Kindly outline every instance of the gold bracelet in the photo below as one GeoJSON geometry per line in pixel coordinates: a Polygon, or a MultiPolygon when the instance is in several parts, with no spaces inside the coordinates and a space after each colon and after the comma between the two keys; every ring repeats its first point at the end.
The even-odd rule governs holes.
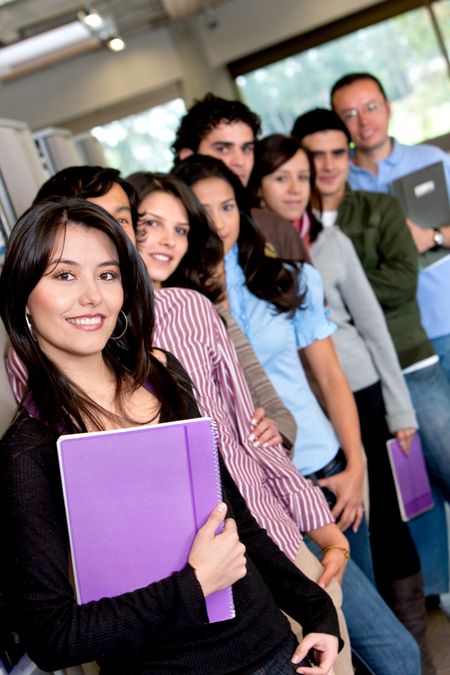
{"type": "Polygon", "coordinates": [[[331,545],[324,547],[322,550],[323,554],[326,554],[328,551],[333,550],[338,550],[342,552],[347,560],[350,560],[350,552],[347,548],[336,545],[331,545]]]}

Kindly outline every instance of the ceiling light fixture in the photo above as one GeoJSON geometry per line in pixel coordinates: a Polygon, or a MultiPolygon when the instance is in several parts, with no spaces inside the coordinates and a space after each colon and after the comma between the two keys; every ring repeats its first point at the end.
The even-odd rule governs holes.
{"type": "Polygon", "coordinates": [[[103,19],[99,13],[94,9],[89,9],[87,10],[80,10],[77,14],[77,18],[83,23],[91,29],[98,30],[104,23],[103,19]]]}
{"type": "Polygon", "coordinates": [[[111,51],[120,52],[126,48],[125,42],[120,36],[113,16],[109,14],[101,16],[92,6],[88,7],[78,12],[77,17],[81,24],[90,30],[92,34],[96,35],[111,51]]]}
{"type": "Polygon", "coordinates": [[[120,52],[126,48],[126,44],[124,40],[119,36],[116,35],[106,40],[106,44],[108,48],[112,51],[116,52],[120,52]]]}
{"type": "Polygon", "coordinates": [[[14,43],[0,49],[0,75],[11,72],[16,68],[25,64],[47,57],[51,54],[63,54],[76,46],[99,44],[99,38],[94,36],[92,32],[84,25],[76,21],[14,43]]]}

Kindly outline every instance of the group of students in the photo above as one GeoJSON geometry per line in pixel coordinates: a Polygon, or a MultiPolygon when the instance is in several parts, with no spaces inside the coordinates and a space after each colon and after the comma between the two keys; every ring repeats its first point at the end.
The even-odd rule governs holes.
{"type": "Polygon", "coordinates": [[[330,199],[339,177],[340,197],[347,175],[332,163],[348,161],[348,130],[333,111],[312,111],[297,120],[300,139],[276,134],[255,143],[260,121],[244,104],[207,95],[184,116],[174,144],[177,159],[170,175],[140,172],[124,180],[116,170],[97,167],[70,167],[50,178],[13,229],[0,281],[0,312],[12,343],[7,356],[8,377],[21,408],[0,446],[2,527],[11,547],[5,563],[11,582],[7,588],[27,650],[40,666],[51,671],[94,660],[104,673],[321,673],[352,674],[352,650],[360,672],[415,675],[435,673],[426,640],[426,618],[419,556],[408,526],[401,519],[385,446],[386,439],[395,434],[407,452],[418,423],[402,371],[388,311],[380,301],[373,257],[365,257],[328,215],[338,210],[330,199]],[[210,415],[217,423],[225,504],[212,513],[193,541],[187,565],[169,577],[123,596],[77,606],[70,580],[68,542],[54,443],[60,434],[191,418],[210,415]],[[205,596],[230,584],[235,588],[236,619],[212,625],[205,623],[205,596]],[[364,454],[366,450],[370,495],[370,525],[363,510],[364,454]],[[308,653],[314,665],[299,664],[308,653]],[[222,534],[216,531],[228,514],[222,534]]]}

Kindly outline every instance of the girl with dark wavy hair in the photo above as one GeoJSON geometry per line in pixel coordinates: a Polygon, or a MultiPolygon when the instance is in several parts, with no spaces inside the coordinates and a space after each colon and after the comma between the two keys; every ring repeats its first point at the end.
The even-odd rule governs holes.
{"type": "Polygon", "coordinates": [[[159,288],[169,286],[186,287],[186,279],[189,278],[189,288],[202,292],[207,286],[209,299],[214,302],[220,298],[221,286],[214,281],[214,270],[224,254],[220,238],[210,227],[205,213],[194,194],[186,186],[183,182],[168,174],[145,172],[137,172],[129,176],[127,180],[135,189],[139,197],[139,217],[136,241],[138,249],[144,260],[154,287],[159,288]]]}
{"type": "Polygon", "coordinates": [[[17,628],[31,657],[43,670],[54,671],[97,659],[104,675],[187,672],[243,675],[264,672],[296,673],[309,648],[317,650],[320,665],[310,671],[321,675],[330,674],[337,653],[339,632],[335,612],[326,594],[297,570],[253,519],[222,462],[221,473],[224,502],[216,508],[194,538],[186,565],[166,578],[120,596],[77,605],[69,573],[68,537],[55,443],[59,434],[111,429],[199,416],[186,373],[170,353],[150,349],[153,320],[152,295],[145,267],[118,223],[99,206],[72,199],[42,202],[24,214],[13,230],[0,281],[0,312],[15,349],[28,371],[28,392],[13,423],[0,443],[0,515],[1,539],[8,544],[1,557],[8,576],[8,592],[18,620],[17,628]],[[207,621],[204,597],[232,583],[236,612],[235,619],[210,625],[207,621]],[[276,603],[303,623],[307,635],[299,647],[276,603]],[[228,511],[229,515],[220,534],[216,534],[228,511]]]}

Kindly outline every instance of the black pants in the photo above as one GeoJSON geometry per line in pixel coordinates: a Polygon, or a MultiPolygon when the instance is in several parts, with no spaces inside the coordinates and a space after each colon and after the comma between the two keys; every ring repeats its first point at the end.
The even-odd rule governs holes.
{"type": "Polygon", "coordinates": [[[389,588],[392,581],[412,576],[420,571],[420,560],[408,526],[401,518],[385,441],[392,437],[385,421],[386,412],[382,395],[381,384],[377,382],[369,387],[354,393],[360,419],[362,439],[367,458],[370,496],[370,529],[372,554],[377,585],[382,595],[389,593],[389,588]]]}

